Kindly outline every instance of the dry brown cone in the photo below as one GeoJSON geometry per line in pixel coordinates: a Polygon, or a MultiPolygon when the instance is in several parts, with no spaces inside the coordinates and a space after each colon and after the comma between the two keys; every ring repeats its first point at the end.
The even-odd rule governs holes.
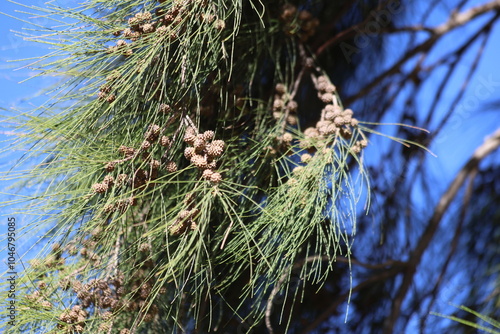
{"type": "Polygon", "coordinates": [[[114,162],[107,162],[105,166],[105,170],[108,172],[112,172],[115,168],[116,163],[114,162]]]}
{"type": "Polygon", "coordinates": [[[213,140],[208,146],[206,150],[208,155],[211,157],[217,157],[221,156],[224,151],[225,146],[225,142],[221,140],[213,140]]]}
{"type": "Polygon", "coordinates": [[[193,128],[189,127],[189,129],[188,127],[184,136],[184,141],[189,144],[192,145],[197,138],[196,132],[193,128]]]}
{"type": "Polygon", "coordinates": [[[161,146],[166,147],[170,145],[171,143],[170,139],[166,136],[162,136],[160,140],[160,144],[161,146]]]}
{"type": "Polygon", "coordinates": [[[166,170],[170,173],[173,173],[177,171],[178,169],[178,168],[175,162],[173,161],[168,161],[165,166],[166,170]]]}
{"type": "Polygon", "coordinates": [[[107,191],[108,189],[108,184],[102,183],[97,183],[93,185],[92,184],[92,188],[95,193],[103,193],[107,191]]]}
{"type": "Polygon", "coordinates": [[[222,178],[221,174],[217,172],[213,172],[210,176],[210,181],[215,184],[219,184],[222,180],[222,178]]]}

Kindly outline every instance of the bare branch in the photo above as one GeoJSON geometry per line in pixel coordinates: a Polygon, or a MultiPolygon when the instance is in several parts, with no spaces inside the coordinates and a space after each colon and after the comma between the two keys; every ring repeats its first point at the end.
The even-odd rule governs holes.
{"type": "Polygon", "coordinates": [[[454,29],[467,23],[478,16],[491,11],[500,9],[500,0],[495,0],[483,5],[472,8],[462,13],[451,15],[448,21],[432,29],[432,35],[426,40],[405,53],[398,61],[387,70],[374,79],[357,93],[344,101],[347,105],[370,92],[374,88],[378,86],[386,77],[398,73],[403,65],[409,60],[419,53],[429,51],[442,36],[454,29]]]}
{"type": "Polygon", "coordinates": [[[388,334],[393,333],[394,326],[400,314],[402,304],[409,289],[413,281],[413,277],[425,251],[426,251],[436,232],[443,216],[454,199],[465,181],[477,167],[481,161],[500,146],[500,127],[491,137],[487,138],[483,144],[477,148],[472,156],[463,167],[457,175],[446,192],[442,196],[434,211],[433,215],[430,219],[426,229],[420,238],[416,248],[408,261],[408,266],[404,275],[402,283],[397,293],[392,306],[392,310],[390,316],[386,319],[384,333],[388,334]]]}

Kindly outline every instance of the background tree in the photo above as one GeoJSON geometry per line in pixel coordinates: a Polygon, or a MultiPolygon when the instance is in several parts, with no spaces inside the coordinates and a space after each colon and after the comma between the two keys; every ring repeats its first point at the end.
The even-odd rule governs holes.
{"type": "MultiPolygon", "coordinates": [[[[180,1],[88,1],[74,7],[49,3],[44,7],[26,6],[55,22],[24,37],[53,45],[56,51],[31,65],[45,75],[63,75],[63,82],[51,92],[54,99],[28,114],[22,113],[15,119],[24,135],[19,145],[30,149],[15,167],[29,166],[28,171],[19,173],[22,187],[37,182],[43,189],[29,200],[29,208],[39,214],[26,229],[50,226],[42,241],[46,246],[39,258],[33,259],[20,278],[19,312],[15,326],[4,324],[6,332],[112,333],[233,332],[278,333],[326,332],[383,333],[454,331],[465,332],[467,327],[429,315],[434,311],[450,314],[436,307],[439,296],[460,286],[460,302],[493,318],[498,317],[498,208],[498,160],[492,154],[500,144],[498,129],[479,146],[444,190],[435,186],[434,158],[422,148],[435,146],[446,136],[447,124],[467,119],[474,110],[461,108],[460,102],[477,69],[500,12],[500,2],[492,1],[477,5],[462,1],[434,1],[421,8],[411,2],[387,1],[180,1]],[[399,36],[400,54],[383,51],[395,41],[399,36]],[[452,9],[436,23],[436,12],[447,4],[452,9]],[[398,126],[377,128],[388,120],[398,126]],[[459,278],[450,288],[450,276],[459,278]]],[[[474,91],[486,100],[499,86],[494,78],[484,79],[485,85],[474,91]]],[[[458,318],[473,315],[457,309],[458,318]]]]}

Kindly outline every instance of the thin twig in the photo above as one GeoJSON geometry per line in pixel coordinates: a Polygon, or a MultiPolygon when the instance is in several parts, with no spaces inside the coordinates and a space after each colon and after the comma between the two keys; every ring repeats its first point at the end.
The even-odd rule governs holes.
{"type": "Polygon", "coordinates": [[[443,280],[452,258],[458,246],[459,240],[462,233],[462,229],[464,224],[468,209],[469,209],[472,196],[474,189],[474,181],[476,176],[478,172],[477,168],[471,171],[471,172],[461,208],[460,207],[459,221],[456,228],[455,227],[455,232],[450,245],[450,249],[447,257],[440,274],[434,285],[433,289],[430,291],[430,295],[432,298],[428,304],[427,309],[423,317],[420,322],[420,327],[422,334],[425,328],[425,323],[428,317],[431,313],[431,311],[436,299],[438,290],[443,280]]]}

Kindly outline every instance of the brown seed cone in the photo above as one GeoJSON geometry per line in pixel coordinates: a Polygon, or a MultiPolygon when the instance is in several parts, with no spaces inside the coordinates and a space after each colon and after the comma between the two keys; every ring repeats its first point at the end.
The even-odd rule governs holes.
{"type": "Polygon", "coordinates": [[[199,138],[204,136],[202,135],[200,136],[199,136],[194,140],[193,145],[194,148],[197,153],[202,153],[206,146],[206,142],[203,138],[199,138]]]}
{"type": "Polygon", "coordinates": [[[291,125],[296,125],[298,123],[298,119],[297,116],[293,115],[289,115],[287,118],[287,123],[291,125]]]}
{"type": "MultiPolygon", "coordinates": [[[[161,105],[160,103],[159,110],[160,112],[166,114],[172,112],[172,107],[171,109],[170,105],[162,103],[161,105]]],[[[167,29],[166,27],[163,28],[167,29]]]]}
{"type": "Polygon", "coordinates": [[[287,103],[287,107],[290,112],[296,112],[298,108],[298,103],[295,101],[292,100],[287,103]]]}
{"type": "Polygon", "coordinates": [[[109,162],[105,165],[105,169],[107,172],[111,172],[115,169],[115,165],[116,163],[114,162],[109,162]]]}
{"type": "Polygon", "coordinates": [[[334,99],[334,95],[330,93],[325,93],[321,95],[321,98],[322,102],[327,103],[332,103],[334,99]]]}
{"type": "Polygon", "coordinates": [[[215,135],[214,131],[210,130],[208,130],[203,133],[202,137],[205,141],[209,141],[213,139],[215,135]]]}
{"type": "Polygon", "coordinates": [[[210,177],[210,181],[215,184],[217,184],[221,182],[222,181],[222,177],[220,173],[216,172],[214,172],[210,177]]]}
{"type": "Polygon", "coordinates": [[[226,26],[224,21],[220,19],[219,19],[215,21],[214,24],[215,29],[220,31],[226,28],[224,27],[226,26]]]}
{"type": "Polygon", "coordinates": [[[109,103],[111,103],[115,101],[116,100],[116,96],[114,94],[110,94],[112,95],[107,96],[106,101],[109,103]]]}
{"type": "Polygon", "coordinates": [[[178,168],[175,162],[173,161],[168,161],[165,166],[166,170],[170,173],[173,173],[177,171],[178,169],[178,168]]]}
{"type": "Polygon", "coordinates": [[[190,132],[186,132],[184,138],[184,142],[189,143],[187,144],[193,145],[194,142],[197,138],[196,134],[190,132]]]}
{"type": "Polygon", "coordinates": [[[191,225],[191,221],[190,220],[186,220],[182,221],[177,220],[176,222],[169,227],[169,231],[171,235],[176,236],[180,235],[186,231],[190,226],[191,225]]]}
{"type": "Polygon", "coordinates": [[[145,139],[151,142],[157,141],[155,140],[158,139],[161,130],[160,126],[159,126],[155,124],[151,124],[145,134],[145,139]]]}
{"type": "Polygon", "coordinates": [[[184,151],[184,156],[187,157],[185,158],[190,160],[195,154],[195,150],[194,147],[186,147],[184,151]]]}
{"type": "Polygon", "coordinates": [[[141,149],[144,150],[148,150],[151,146],[151,142],[150,142],[147,140],[145,140],[141,145],[141,149]]]}
{"type": "Polygon", "coordinates": [[[307,153],[301,155],[301,162],[305,163],[309,163],[312,159],[312,155],[311,155],[307,153]]]}
{"type": "Polygon", "coordinates": [[[151,24],[147,23],[145,24],[140,26],[140,28],[143,32],[147,34],[148,33],[154,32],[155,29],[153,25],[151,24]]]}
{"type": "Polygon", "coordinates": [[[169,146],[171,142],[169,138],[166,136],[162,136],[160,140],[160,145],[164,147],[165,147],[169,146]]]}
{"type": "Polygon", "coordinates": [[[159,160],[152,160],[150,163],[151,168],[155,170],[159,168],[161,164],[159,160]]]}
{"type": "Polygon", "coordinates": [[[289,144],[293,141],[293,137],[291,133],[287,132],[283,134],[282,138],[281,138],[284,143],[289,144]]]}
{"type": "Polygon", "coordinates": [[[316,128],[312,127],[308,127],[304,132],[305,137],[308,138],[314,138],[319,136],[320,134],[319,132],[316,128]]]}
{"type": "Polygon", "coordinates": [[[113,186],[113,185],[115,181],[114,177],[111,175],[106,175],[104,178],[102,183],[107,185],[108,186],[113,186]]]}
{"type": "Polygon", "coordinates": [[[225,146],[225,142],[221,140],[215,140],[210,143],[206,150],[208,155],[211,157],[219,157],[224,151],[225,146]]]}
{"type": "Polygon", "coordinates": [[[202,176],[204,179],[209,180],[210,180],[211,177],[214,172],[210,169],[207,169],[203,171],[202,176]]]}
{"type": "Polygon", "coordinates": [[[206,157],[196,154],[190,159],[190,162],[198,168],[200,169],[204,169],[208,168],[208,165],[206,157]]]}
{"type": "Polygon", "coordinates": [[[107,191],[108,189],[108,184],[102,183],[97,183],[93,185],[92,184],[92,188],[94,192],[99,193],[103,193],[107,191]]]}
{"type": "Polygon", "coordinates": [[[129,157],[135,154],[135,152],[136,152],[134,148],[128,147],[124,145],[121,145],[118,150],[119,152],[123,154],[127,157],[129,157]]]}
{"type": "Polygon", "coordinates": [[[123,47],[127,45],[128,43],[124,40],[119,40],[116,42],[116,46],[119,47],[123,47]]]}
{"type": "Polygon", "coordinates": [[[276,111],[281,111],[283,109],[284,105],[284,103],[282,99],[275,99],[273,102],[273,110],[276,111]]]}
{"type": "Polygon", "coordinates": [[[214,160],[211,161],[209,156],[207,167],[209,169],[213,169],[217,168],[217,162],[214,160]]]}
{"type": "Polygon", "coordinates": [[[280,83],[278,83],[275,88],[276,95],[277,94],[282,95],[286,93],[286,86],[284,84],[280,83]]]}
{"type": "Polygon", "coordinates": [[[128,179],[128,175],[126,174],[119,174],[116,179],[115,182],[116,186],[120,186],[124,184],[128,179]]]}

